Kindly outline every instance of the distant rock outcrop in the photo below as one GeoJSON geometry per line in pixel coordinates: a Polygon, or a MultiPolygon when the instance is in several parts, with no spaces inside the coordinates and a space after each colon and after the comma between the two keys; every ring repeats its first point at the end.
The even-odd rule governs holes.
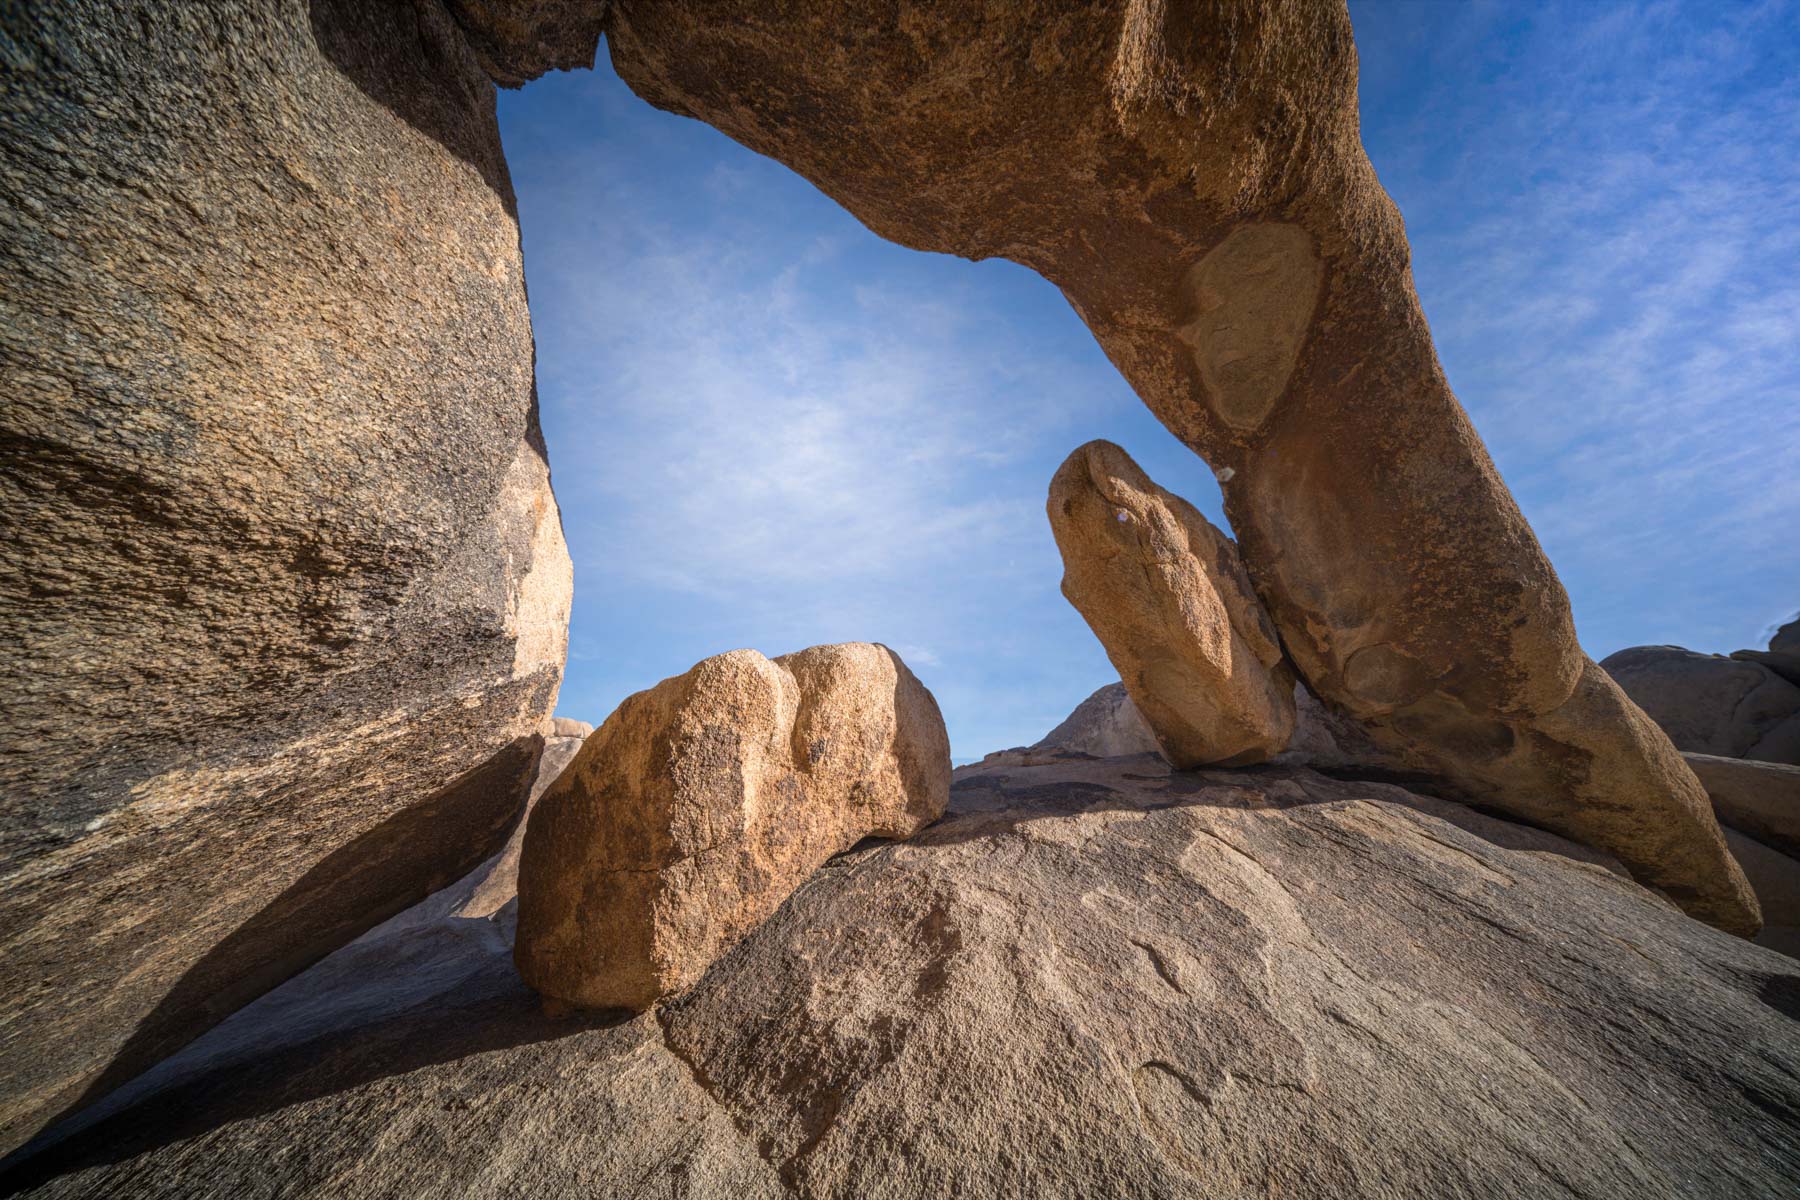
{"type": "Polygon", "coordinates": [[[4,7],[0,77],[0,189],[8,198],[0,254],[5,316],[0,321],[0,487],[8,528],[0,544],[0,797],[0,960],[0,1148],[142,1070],[252,998],[493,854],[523,803],[563,666],[572,578],[535,408],[531,333],[512,192],[499,143],[492,85],[436,0],[421,3],[61,0],[4,7]]]}
{"type": "Polygon", "coordinates": [[[1340,782],[1284,767],[1178,774],[1141,760],[959,770],[949,817],[907,842],[862,848],[832,861],[680,998],[635,1019],[548,1018],[512,972],[500,923],[417,916],[379,931],[249,1008],[136,1088],[137,1103],[40,1156],[3,1182],[31,1197],[336,1194],[361,1198],[599,1196],[743,1200],[789,1196],[909,1200],[921,1196],[1066,1198],[1278,1195],[1296,1200],[1559,1195],[1605,1200],[1787,1196],[1800,1169],[1800,964],[1688,920],[1600,855],[1552,835],[1384,785],[1340,782]]]}
{"type": "Polygon", "coordinates": [[[769,915],[823,862],[867,836],[908,838],[943,813],[949,782],[949,744],[941,716],[930,693],[886,646],[856,643],[815,647],[770,661],[751,649],[721,654],[622,702],[538,803],[526,832],[519,874],[519,925],[515,957],[522,976],[541,993],[579,1007],[640,1009],[691,984],[722,954],[769,915]]]}
{"type": "Polygon", "coordinates": [[[1694,652],[1678,646],[1643,646],[1617,651],[1601,663],[1635,703],[1661,727],[1680,750],[1702,754],[1800,765],[1800,688],[1760,662],[1694,652]]]}
{"type": "Polygon", "coordinates": [[[1122,683],[1115,682],[1096,690],[1043,738],[1024,750],[1029,753],[1068,752],[1100,757],[1115,757],[1161,752],[1154,735],[1137,710],[1122,683]]]}
{"type": "Polygon", "coordinates": [[[1137,710],[1171,763],[1183,769],[1208,764],[1238,765],[1266,761],[1285,748],[1293,730],[1293,676],[1283,661],[1280,644],[1231,542],[1189,503],[1155,484],[1121,448],[1109,442],[1095,441],[1076,449],[1051,481],[1046,511],[1065,567],[1061,589],[1099,639],[1137,710]]]}
{"type": "Polygon", "coordinates": [[[1732,653],[1731,658],[1759,663],[1780,675],[1790,683],[1800,685],[1800,616],[1781,626],[1772,637],[1766,650],[1739,650],[1732,653]]]}

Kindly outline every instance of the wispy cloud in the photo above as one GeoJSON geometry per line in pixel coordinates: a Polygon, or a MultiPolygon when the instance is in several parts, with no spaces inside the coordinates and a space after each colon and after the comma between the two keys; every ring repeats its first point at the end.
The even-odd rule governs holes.
{"type": "Polygon", "coordinates": [[[1488,6],[1352,7],[1363,43],[1376,39],[1376,79],[1365,95],[1366,142],[1409,221],[1419,285],[1450,377],[1570,588],[1585,641],[1599,654],[1639,641],[1683,641],[1710,650],[1748,644],[1774,612],[1800,601],[1800,556],[1793,548],[1800,507],[1800,153],[1800,24],[1792,4],[1578,4],[1518,10],[1488,6]],[[1398,30],[1402,18],[1418,18],[1425,28],[1415,39],[1398,30]]]}

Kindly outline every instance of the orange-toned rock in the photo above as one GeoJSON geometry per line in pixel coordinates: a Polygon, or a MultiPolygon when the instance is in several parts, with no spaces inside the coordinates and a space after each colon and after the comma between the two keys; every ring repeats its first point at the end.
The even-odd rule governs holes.
{"type": "Polygon", "coordinates": [[[899,7],[849,0],[793,5],[632,0],[611,6],[605,40],[620,77],[654,105],[700,119],[798,171],[881,235],[918,249],[1021,262],[1057,285],[1149,408],[1217,471],[1244,563],[1296,669],[1322,701],[1362,723],[1386,752],[1407,755],[1451,792],[1592,842],[1701,919],[1743,934],[1757,929],[1757,908],[1691,771],[1579,648],[1566,595],[1442,373],[1412,284],[1404,226],[1359,143],[1353,31],[1343,3],[1233,2],[1059,6],[968,0],[899,7]]]}
{"type": "Polygon", "coordinates": [[[520,868],[516,964],[527,982],[542,993],[580,1007],[640,1009],[696,981],[711,963],[765,919],[823,862],[867,836],[908,838],[941,815],[949,799],[949,743],[935,700],[892,651],[877,644],[819,645],[772,661],[749,649],[719,655],[626,700],[586,743],[574,762],[538,802],[527,829],[520,868]]]}
{"type": "Polygon", "coordinates": [[[1047,511],[1065,569],[1061,589],[1102,643],[1133,702],[1171,763],[1182,769],[1208,764],[1237,765],[1266,761],[1285,749],[1294,729],[1293,681],[1274,633],[1231,542],[1186,501],[1157,486],[1119,446],[1096,440],[1073,451],[1051,481],[1047,511]]]}

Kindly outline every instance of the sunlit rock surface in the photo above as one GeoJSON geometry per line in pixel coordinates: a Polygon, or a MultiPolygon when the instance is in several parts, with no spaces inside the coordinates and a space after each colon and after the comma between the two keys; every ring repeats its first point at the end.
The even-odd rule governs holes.
{"type": "Polygon", "coordinates": [[[76,1136],[4,1181],[32,1196],[352,1194],[374,1198],[591,1194],[666,1197],[1166,1196],[1417,1197],[1512,1195],[1645,1198],[1786,1196],[1800,1162],[1800,963],[1692,922],[1599,855],[1553,836],[1403,791],[1282,768],[1176,774],[1149,756],[957,772],[950,816],[908,843],[867,846],[835,859],[678,1000],[635,1019],[547,1018],[507,962],[507,923],[416,913],[360,960],[303,974],[158,1071],[175,1087],[76,1136]]]}

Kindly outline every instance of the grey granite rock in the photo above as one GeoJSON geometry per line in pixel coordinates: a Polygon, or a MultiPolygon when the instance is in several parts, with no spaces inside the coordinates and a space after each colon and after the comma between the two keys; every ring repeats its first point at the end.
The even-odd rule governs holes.
{"type": "Polygon", "coordinates": [[[164,1085],[19,1168],[3,1182],[29,1196],[451,1196],[1166,1197],[1778,1197],[1800,1172],[1800,963],[1688,919],[1602,856],[1551,835],[1397,789],[1278,767],[1179,774],[1144,756],[958,771],[950,816],[912,842],[864,847],[832,861],[677,1001],[622,1025],[587,1016],[548,1020],[506,967],[507,908],[493,922],[416,914],[296,979],[160,1068],[164,1085]]]}
{"type": "Polygon", "coordinates": [[[0,9],[0,276],[0,493],[9,531],[0,544],[0,710],[0,875],[0,1148],[132,1075],[293,972],[470,869],[498,848],[522,803],[562,672],[571,577],[536,414],[530,329],[511,187],[500,151],[492,85],[436,1],[226,0],[210,3],[43,0],[0,9]]]}

